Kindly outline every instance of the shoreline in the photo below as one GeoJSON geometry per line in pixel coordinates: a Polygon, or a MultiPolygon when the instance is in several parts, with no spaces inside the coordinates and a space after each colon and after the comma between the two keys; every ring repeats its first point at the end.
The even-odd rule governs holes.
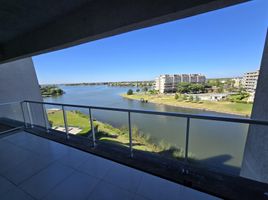
{"type": "MultiPolygon", "coordinates": [[[[144,97],[145,95],[140,95],[140,98],[144,98],[145,99],[147,97],[148,101],[148,103],[152,103],[155,104],[171,106],[179,108],[195,109],[197,110],[208,111],[220,113],[225,114],[229,114],[238,116],[243,117],[250,117],[250,113],[246,114],[247,113],[243,113],[228,111],[226,111],[214,109],[206,108],[198,106],[196,105],[202,105],[204,104],[193,103],[187,102],[187,103],[188,104],[192,104],[196,106],[185,105],[179,104],[181,105],[177,105],[173,103],[165,102],[154,101],[154,99],[150,99],[150,96],[149,96],[144,97]]],[[[138,96],[137,94],[133,95],[120,94],[121,97],[132,100],[140,101],[141,100],[134,96],[138,96]]],[[[175,102],[178,103],[179,103],[179,101],[175,102]]],[[[186,102],[184,102],[182,103],[186,103],[186,102]]],[[[221,106],[220,103],[219,106],[221,106]]],[[[212,102],[215,103],[217,102],[212,102]]]]}

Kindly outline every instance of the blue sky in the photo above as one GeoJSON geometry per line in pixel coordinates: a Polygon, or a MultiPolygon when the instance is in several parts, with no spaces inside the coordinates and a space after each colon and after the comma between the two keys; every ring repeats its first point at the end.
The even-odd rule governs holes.
{"type": "Polygon", "coordinates": [[[208,78],[241,76],[245,71],[250,71],[258,69],[260,65],[268,22],[268,0],[257,0],[227,8],[172,22],[167,23],[118,35],[62,50],[33,57],[34,63],[40,84],[55,83],[65,83],[88,82],[142,80],[152,80],[157,76],[161,74],[188,73],[204,73],[208,78]]]}

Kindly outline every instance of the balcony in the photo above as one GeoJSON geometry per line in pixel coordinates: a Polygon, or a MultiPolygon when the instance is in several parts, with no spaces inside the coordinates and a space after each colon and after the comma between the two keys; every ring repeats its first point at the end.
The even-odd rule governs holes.
{"type": "MultiPolygon", "coordinates": [[[[43,103],[38,82],[32,60],[27,57],[50,52],[143,28],[193,16],[249,1],[247,0],[233,0],[179,1],[170,0],[138,1],[87,1],[81,0],[65,3],[54,1],[52,11],[50,1],[18,1],[10,0],[2,2],[0,10],[1,32],[0,42],[1,82],[1,96],[0,115],[0,199],[148,199],[267,199],[268,194],[267,157],[267,121],[186,114],[99,107],[91,105],[75,105],[43,103]],[[160,139],[165,135],[174,135],[172,146],[153,141],[135,127],[137,117],[141,122],[144,118],[151,128],[158,129],[160,139]],[[241,173],[241,165],[247,133],[251,128],[250,137],[245,148],[248,164],[244,174],[241,173]],[[124,130],[109,125],[109,121],[116,116],[121,116],[124,130]],[[172,128],[166,130],[164,120],[177,122],[172,128]],[[223,141],[219,129],[224,129],[228,134],[223,141]],[[154,128],[150,121],[153,117],[159,119],[154,128]],[[228,144],[238,140],[238,145],[231,148],[228,144]],[[229,130],[238,126],[243,127],[243,131],[229,130]],[[246,177],[252,178],[253,180],[241,177],[240,173],[246,177]],[[23,101],[28,98],[35,101],[23,101]],[[107,121],[102,121],[104,115],[107,121]],[[238,136],[243,136],[242,141],[238,136]],[[206,151],[206,155],[201,154],[206,151]]],[[[267,83],[265,78],[267,51],[267,38],[266,40],[258,89],[263,95],[256,94],[257,103],[254,104],[254,119],[267,119],[267,83]]],[[[189,82],[184,73],[181,82],[189,82]]]]}
{"type": "Polygon", "coordinates": [[[1,118],[1,123],[4,130],[1,136],[1,162],[6,164],[1,166],[2,184],[3,188],[7,188],[2,195],[9,200],[14,195],[24,195],[39,199],[71,198],[86,199],[107,199],[107,195],[116,199],[208,199],[224,198],[236,199],[240,198],[247,199],[258,197],[258,199],[266,199],[266,192],[268,188],[266,184],[239,177],[239,168],[228,171],[228,166],[206,165],[199,159],[194,159],[189,151],[189,143],[191,136],[191,125],[197,120],[207,120],[211,122],[220,121],[224,123],[253,125],[258,126],[267,126],[268,122],[248,119],[219,117],[174,113],[89,106],[38,102],[34,101],[24,101],[1,105],[7,116],[1,118]],[[153,152],[147,148],[143,149],[138,148],[137,139],[133,133],[132,122],[134,114],[148,115],[150,117],[165,116],[183,119],[185,123],[185,146],[178,156],[172,157],[169,153],[153,152]],[[128,141],[114,140],[104,140],[100,138],[101,131],[97,128],[94,118],[96,110],[124,113],[127,120],[128,141]],[[83,109],[88,115],[87,122],[90,127],[86,135],[76,135],[71,133],[70,113],[74,112],[83,109]],[[61,113],[63,125],[62,129],[57,129],[49,123],[51,115],[48,114],[49,106],[58,107],[57,112],[61,113]]]}

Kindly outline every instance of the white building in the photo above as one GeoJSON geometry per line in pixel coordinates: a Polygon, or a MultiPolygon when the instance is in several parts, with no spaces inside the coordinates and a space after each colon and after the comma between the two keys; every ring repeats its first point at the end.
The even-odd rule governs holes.
{"type": "Polygon", "coordinates": [[[246,91],[250,93],[255,93],[255,92],[257,85],[258,78],[259,74],[259,70],[252,72],[248,72],[244,74],[242,82],[242,84],[246,91]]]}
{"type": "Polygon", "coordinates": [[[159,91],[160,93],[171,92],[175,92],[177,88],[178,83],[184,82],[191,83],[205,83],[206,79],[207,78],[203,75],[199,74],[175,74],[171,75],[161,75],[155,79],[155,89],[159,91]]]}
{"type": "Polygon", "coordinates": [[[200,94],[192,95],[196,98],[197,97],[200,99],[198,100],[213,101],[219,101],[224,100],[226,99],[228,95],[232,94],[234,93],[203,93],[205,94],[200,94]]]}
{"type": "Polygon", "coordinates": [[[233,87],[238,88],[240,88],[242,85],[243,81],[243,77],[237,77],[232,79],[233,83],[233,87]]]}

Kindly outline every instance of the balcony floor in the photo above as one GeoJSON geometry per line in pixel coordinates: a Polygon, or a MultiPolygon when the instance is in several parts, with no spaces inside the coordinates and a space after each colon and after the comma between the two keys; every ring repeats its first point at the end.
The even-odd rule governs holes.
{"type": "Polygon", "coordinates": [[[19,132],[0,139],[0,194],[1,200],[7,200],[18,199],[22,200],[35,199],[42,199],[46,200],[55,199],[88,199],[111,200],[128,199],[139,200],[194,199],[217,199],[215,197],[157,177],[143,172],[82,151],[31,134],[26,132],[19,132]]]}

